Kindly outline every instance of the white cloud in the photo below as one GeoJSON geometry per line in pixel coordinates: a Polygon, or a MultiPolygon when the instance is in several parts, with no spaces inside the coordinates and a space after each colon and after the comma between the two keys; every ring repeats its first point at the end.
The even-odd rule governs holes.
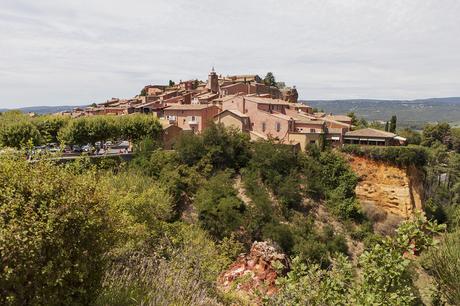
{"type": "Polygon", "coordinates": [[[104,100],[113,96],[128,97],[135,95],[144,84],[191,78],[204,78],[213,64],[220,74],[274,72],[277,78],[298,87],[302,99],[351,98],[416,98],[460,95],[460,26],[457,19],[460,14],[460,2],[456,0],[372,0],[247,1],[183,0],[158,1],[146,0],[121,1],[107,0],[40,0],[2,0],[0,4],[0,107],[15,107],[33,105],[83,104],[104,100]]]}

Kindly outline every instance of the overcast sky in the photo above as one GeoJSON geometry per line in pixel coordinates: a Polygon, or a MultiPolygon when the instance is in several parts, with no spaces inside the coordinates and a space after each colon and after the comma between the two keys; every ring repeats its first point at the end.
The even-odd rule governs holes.
{"type": "Polygon", "coordinates": [[[302,99],[389,98],[406,99],[432,97],[460,96],[460,0],[321,0],[311,1],[237,0],[227,1],[205,0],[122,0],[0,0],[0,107],[17,107],[37,105],[79,105],[102,101],[112,97],[133,97],[146,84],[165,83],[169,80],[204,79],[213,65],[219,74],[258,74],[262,76],[268,71],[272,71],[278,80],[297,86],[302,99]]]}

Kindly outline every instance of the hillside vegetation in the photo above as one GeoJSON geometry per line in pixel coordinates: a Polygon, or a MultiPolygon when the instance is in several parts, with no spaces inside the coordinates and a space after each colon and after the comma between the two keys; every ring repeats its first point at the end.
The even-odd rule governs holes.
{"type": "MultiPolygon", "coordinates": [[[[65,123],[53,133],[59,139],[75,139],[81,130],[96,131],[111,123],[118,133],[95,136],[91,139],[103,141],[123,135],[135,141],[137,150],[134,159],[128,163],[116,160],[82,158],[74,162],[58,165],[44,159],[30,164],[20,154],[4,151],[0,157],[0,304],[7,305],[229,305],[250,303],[273,305],[409,305],[443,303],[457,304],[460,294],[456,277],[459,271],[458,245],[449,243],[458,236],[458,209],[460,190],[460,159],[449,144],[434,140],[423,149],[416,147],[415,152],[424,156],[424,163],[413,162],[426,173],[426,217],[418,214],[403,222],[387,237],[373,232],[373,220],[362,210],[355,193],[358,178],[340,152],[312,147],[305,153],[294,151],[291,146],[278,145],[269,141],[250,142],[248,135],[213,124],[200,135],[183,134],[173,150],[163,150],[155,129],[134,133],[123,119],[80,119],[65,123]],[[254,291],[243,297],[237,288],[246,278],[238,279],[230,290],[220,290],[216,280],[243,253],[247,253],[255,241],[269,241],[289,258],[288,263],[272,262],[272,268],[279,271],[273,296],[254,291]],[[426,274],[431,281],[421,288],[413,271],[426,274]],[[364,250],[350,249],[358,242],[364,250]],[[450,232],[446,237],[438,235],[446,230],[450,232]],[[436,264],[438,258],[443,258],[443,265],[436,264]],[[435,245],[441,236],[441,245],[435,245]]],[[[18,150],[46,134],[37,127],[40,119],[2,121],[2,146],[8,146],[11,133],[15,135],[18,150]],[[28,126],[24,133],[13,127],[18,124],[28,126]],[[29,130],[38,129],[39,136],[29,130]]],[[[152,120],[147,126],[156,126],[156,120],[142,117],[139,121],[152,120]]]]}
{"type": "Polygon", "coordinates": [[[401,126],[422,129],[425,124],[437,122],[441,120],[456,126],[460,126],[460,97],[453,97],[451,98],[438,98],[414,100],[387,100],[365,99],[335,100],[328,100],[306,101],[307,104],[318,109],[337,114],[352,112],[361,117],[369,121],[386,121],[393,115],[397,114],[401,126]]]}

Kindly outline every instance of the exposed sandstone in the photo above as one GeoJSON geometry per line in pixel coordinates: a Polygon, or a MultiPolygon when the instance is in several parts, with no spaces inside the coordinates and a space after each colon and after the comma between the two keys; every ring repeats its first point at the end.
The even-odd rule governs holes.
{"type": "Polygon", "coordinates": [[[221,289],[225,291],[234,290],[237,292],[248,296],[252,299],[257,299],[257,294],[268,295],[273,295],[277,290],[275,283],[278,276],[278,272],[275,268],[275,262],[280,262],[287,268],[288,262],[287,256],[280,251],[278,247],[268,242],[254,242],[249,253],[240,255],[234,263],[224,272],[220,275],[218,282],[221,289]]]}
{"type": "Polygon", "coordinates": [[[363,157],[348,156],[351,167],[360,178],[356,191],[357,196],[360,201],[364,211],[373,215],[374,221],[381,222],[388,221],[393,224],[397,224],[400,220],[409,218],[415,211],[422,209],[422,177],[421,172],[414,168],[404,169],[381,162],[377,162],[363,157]]]}

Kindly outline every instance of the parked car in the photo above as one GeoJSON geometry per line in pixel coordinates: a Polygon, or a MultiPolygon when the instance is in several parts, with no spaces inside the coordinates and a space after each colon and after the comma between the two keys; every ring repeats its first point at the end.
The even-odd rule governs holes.
{"type": "Polygon", "coordinates": [[[92,145],[88,144],[82,147],[83,152],[85,152],[92,153],[95,149],[92,145]]]}
{"type": "Polygon", "coordinates": [[[72,149],[71,147],[67,145],[67,146],[64,147],[62,151],[63,151],[64,154],[67,154],[72,153],[72,149]]]}
{"type": "Polygon", "coordinates": [[[118,143],[117,146],[117,147],[124,148],[128,148],[129,146],[129,141],[122,141],[118,143]]]}
{"type": "Polygon", "coordinates": [[[56,153],[60,151],[59,145],[56,143],[49,143],[46,148],[50,153],[56,153]]]}
{"type": "Polygon", "coordinates": [[[82,148],[78,145],[73,145],[72,148],[72,153],[82,153],[82,148]]]}

